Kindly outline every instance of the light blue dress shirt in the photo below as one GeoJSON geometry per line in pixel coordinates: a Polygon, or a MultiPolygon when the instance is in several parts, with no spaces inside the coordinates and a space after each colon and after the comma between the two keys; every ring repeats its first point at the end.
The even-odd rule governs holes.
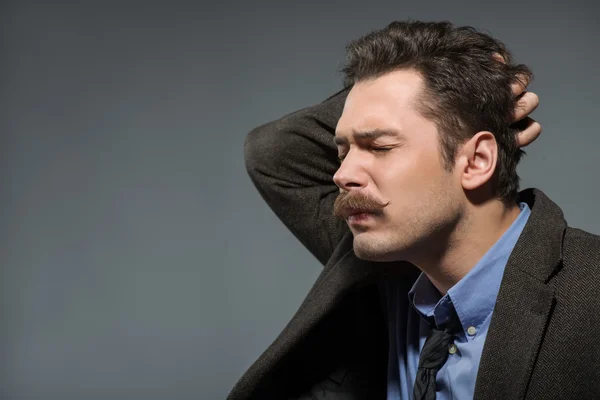
{"type": "Polygon", "coordinates": [[[387,400],[412,400],[413,385],[417,372],[419,356],[429,331],[428,317],[440,325],[444,324],[455,312],[463,329],[455,337],[456,352],[449,355],[448,359],[437,375],[437,400],[453,399],[457,400],[472,399],[481,355],[504,271],[508,259],[530,215],[530,209],[526,203],[520,202],[519,206],[521,210],[520,214],[510,227],[469,272],[442,297],[424,273],[420,275],[406,296],[408,287],[403,282],[386,282],[381,284],[382,299],[387,315],[389,338],[388,377],[387,400]]]}

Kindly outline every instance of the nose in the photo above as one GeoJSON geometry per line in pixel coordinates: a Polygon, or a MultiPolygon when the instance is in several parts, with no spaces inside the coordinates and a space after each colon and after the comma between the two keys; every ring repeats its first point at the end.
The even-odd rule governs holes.
{"type": "Polygon", "coordinates": [[[368,180],[367,174],[361,166],[354,160],[352,160],[347,156],[343,161],[333,177],[335,184],[343,191],[347,191],[361,189],[367,186],[368,180]]]}

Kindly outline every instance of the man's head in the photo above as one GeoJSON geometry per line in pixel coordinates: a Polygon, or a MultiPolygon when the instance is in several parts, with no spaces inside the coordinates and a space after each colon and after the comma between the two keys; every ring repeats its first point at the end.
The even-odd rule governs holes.
{"type": "Polygon", "coordinates": [[[408,259],[426,251],[436,251],[452,245],[451,237],[469,225],[480,205],[494,202],[505,207],[514,207],[519,185],[516,166],[523,153],[519,148],[513,131],[509,126],[512,121],[515,102],[511,87],[520,75],[530,79],[531,71],[523,65],[513,65],[511,57],[503,44],[489,36],[467,27],[457,28],[446,22],[418,22],[394,22],[384,29],[369,34],[349,44],[347,64],[344,69],[346,85],[352,86],[336,130],[336,138],[342,163],[333,179],[342,191],[336,203],[335,214],[344,217],[358,210],[374,212],[368,215],[350,217],[348,222],[355,236],[354,249],[360,258],[384,261],[408,259]],[[434,250],[433,243],[441,247],[434,250]]]}

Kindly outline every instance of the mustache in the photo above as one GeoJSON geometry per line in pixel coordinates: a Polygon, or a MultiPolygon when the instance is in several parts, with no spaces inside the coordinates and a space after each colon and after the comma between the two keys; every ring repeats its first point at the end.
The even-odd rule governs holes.
{"type": "Polygon", "coordinates": [[[361,212],[379,214],[384,207],[390,204],[390,202],[384,203],[374,197],[367,194],[352,194],[344,192],[337,197],[334,203],[333,215],[346,219],[351,215],[361,212]]]}

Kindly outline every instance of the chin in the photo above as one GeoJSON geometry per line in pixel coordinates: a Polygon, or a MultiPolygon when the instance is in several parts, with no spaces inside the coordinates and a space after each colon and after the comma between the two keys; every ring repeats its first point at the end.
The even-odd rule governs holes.
{"type": "Polygon", "coordinates": [[[362,251],[359,249],[355,249],[354,251],[356,256],[360,259],[365,261],[376,262],[380,262],[391,261],[393,260],[389,259],[384,255],[370,252],[366,252],[362,251]]]}
{"type": "Polygon", "coordinates": [[[354,236],[353,247],[354,252],[358,259],[367,261],[380,262],[398,261],[401,257],[399,255],[398,249],[393,246],[389,243],[385,243],[384,241],[364,237],[364,234],[354,236]]]}

